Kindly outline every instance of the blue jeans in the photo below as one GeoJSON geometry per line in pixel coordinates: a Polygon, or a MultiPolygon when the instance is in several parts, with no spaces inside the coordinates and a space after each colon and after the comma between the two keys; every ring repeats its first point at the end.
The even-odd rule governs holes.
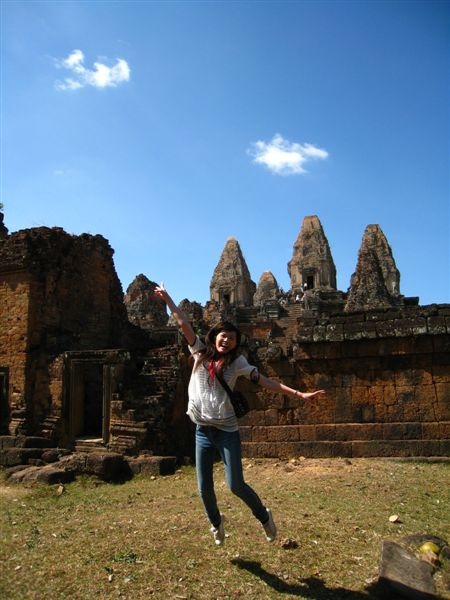
{"type": "Polygon", "coordinates": [[[227,432],[211,426],[196,426],[196,470],[199,493],[204,505],[207,516],[214,527],[218,527],[221,521],[220,514],[214,489],[213,470],[216,451],[218,451],[224,464],[226,479],[231,492],[243,500],[250,509],[255,517],[262,523],[267,522],[267,511],[256,493],[243,479],[241,444],[239,431],[227,432]]]}

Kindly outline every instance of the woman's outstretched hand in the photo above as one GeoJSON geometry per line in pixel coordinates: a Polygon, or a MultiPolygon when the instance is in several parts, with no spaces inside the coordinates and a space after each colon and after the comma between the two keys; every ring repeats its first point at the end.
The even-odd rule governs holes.
{"type": "Polygon", "coordinates": [[[164,286],[163,282],[162,281],[160,285],[155,287],[153,294],[158,297],[162,299],[167,303],[168,298],[170,297],[164,286]]]}
{"type": "Polygon", "coordinates": [[[321,389],[323,390],[317,390],[312,392],[300,393],[300,394],[303,399],[308,400],[313,399],[319,396],[325,395],[325,390],[321,389]]]}

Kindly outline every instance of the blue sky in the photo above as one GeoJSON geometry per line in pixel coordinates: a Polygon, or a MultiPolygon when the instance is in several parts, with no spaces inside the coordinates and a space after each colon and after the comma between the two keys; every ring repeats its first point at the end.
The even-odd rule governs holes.
{"type": "Polygon", "coordinates": [[[286,291],[290,287],[287,268],[304,216],[318,215],[327,236],[337,271],[338,289],[347,291],[366,225],[377,223],[385,233],[401,276],[400,289],[405,296],[419,296],[421,304],[450,302],[449,191],[449,1],[397,1],[135,2],[1,1],[1,199],[9,232],[36,226],[58,226],[73,234],[103,234],[115,250],[114,261],[124,291],[139,272],[156,282],[163,280],[177,302],[185,298],[205,303],[209,298],[209,283],[228,237],[237,237],[255,284],[268,269],[286,291]]]}

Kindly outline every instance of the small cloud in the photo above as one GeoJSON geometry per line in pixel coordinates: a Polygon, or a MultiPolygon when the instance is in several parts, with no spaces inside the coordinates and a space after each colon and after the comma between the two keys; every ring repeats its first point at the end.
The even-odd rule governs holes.
{"type": "Polygon", "coordinates": [[[259,141],[252,143],[247,152],[253,158],[253,162],[264,166],[273,173],[280,175],[293,175],[307,173],[303,165],[310,160],[325,159],[328,157],[328,153],[325,149],[318,148],[308,143],[301,144],[297,143],[292,143],[284,139],[280,134],[276,134],[270,142],[259,141]]]}
{"type": "Polygon", "coordinates": [[[112,66],[99,62],[94,62],[93,69],[89,69],[84,66],[85,57],[81,50],[76,49],[65,59],[57,62],[58,68],[63,68],[71,71],[71,76],[66,78],[62,81],[57,81],[55,85],[59,91],[75,90],[87,86],[92,86],[97,88],[114,87],[130,79],[130,69],[128,63],[123,59],[119,58],[112,66]]]}

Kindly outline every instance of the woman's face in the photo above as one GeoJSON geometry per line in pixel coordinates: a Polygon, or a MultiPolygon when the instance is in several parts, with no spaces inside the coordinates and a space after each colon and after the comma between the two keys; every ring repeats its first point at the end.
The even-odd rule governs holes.
{"type": "Polygon", "coordinates": [[[232,331],[222,331],[217,334],[215,342],[215,348],[217,353],[222,354],[226,354],[232,350],[237,347],[237,336],[236,332],[232,331]]]}

